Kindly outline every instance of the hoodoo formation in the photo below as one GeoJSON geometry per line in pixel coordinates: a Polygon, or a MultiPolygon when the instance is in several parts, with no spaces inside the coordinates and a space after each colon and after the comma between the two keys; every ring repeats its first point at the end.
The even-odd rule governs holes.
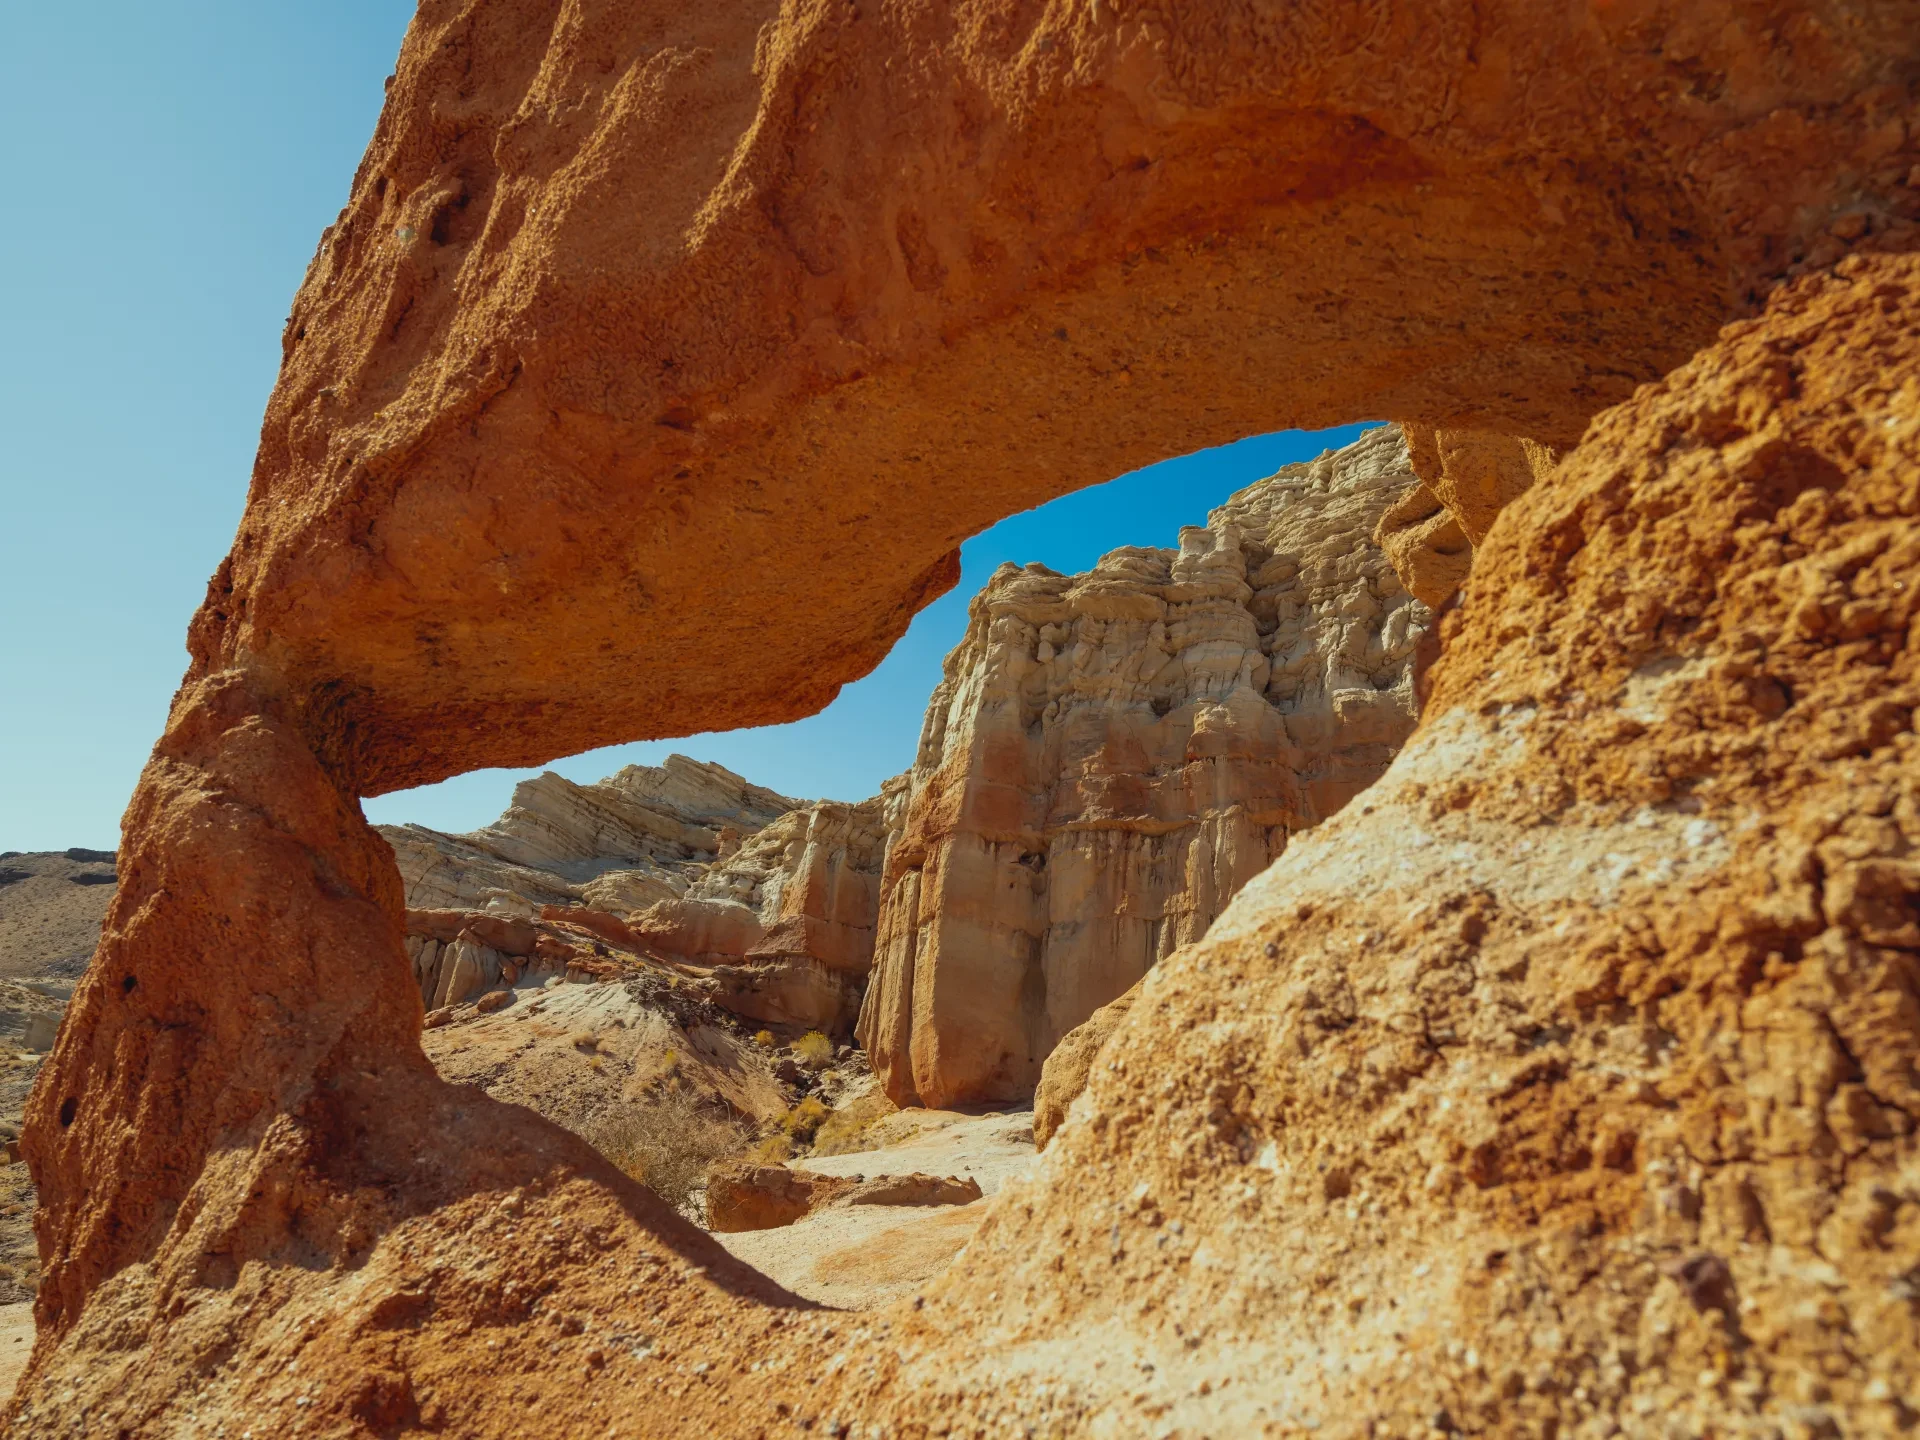
{"type": "Polygon", "coordinates": [[[1062,1037],[1181,945],[1199,939],[1235,893],[1285,848],[1290,835],[1329,815],[1378,778],[1415,724],[1414,653],[1432,615],[1408,593],[1372,537],[1383,516],[1419,486],[1398,428],[1379,428],[1339,454],[1287,469],[1235,495],[1170,550],[1125,548],[1078,577],[1005,565],[973,603],[967,636],[948,658],[888,846],[873,976],[859,1036],[893,1099],[939,1106],[1017,1100],[1033,1094],[1042,1064],[1062,1037]]]}
{"type": "MultiPolygon", "coordinates": [[[[40,1196],[38,1335],[9,1434],[640,1435],[1892,1435],[1920,1413],[1920,608],[1920,12],[1904,0],[1283,5],[600,3],[427,0],[412,23],[369,154],[296,299],[242,527],[189,633],[190,667],[127,814],[106,929],[32,1095],[22,1142],[40,1196]],[[551,1121],[433,1073],[395,851],[361,818],[358,799],[468,769],[807,713],[869,667],[956,572],[955,546],[995,518],[1160,457],[1252,432],[1383,417],[1407,422],[1425,495],[1373,521],[1381,550],[1455,563],[1402,586],[1446,602],[1415,732],[1377,781],[1287,843],[1199,938],[1162,958],[1115,1011],[1043,1153],[992,1196],[963,1253],[910,1302],[852,1315],[818,1309],[753,1271],[551,1121]],[[1512,485],[1426,432],[1521,437],[1531,489],[1512,485]]],[[[1048,829],[1017,784],[995,831],[973,780],[1028,754],[953,771],[939,809],[940,741],[918,798],[928,866],[1048,829]]],[[[1249,526],[1126,576],[1135,603],[1229,581],[1275,534],[1249,526]]],[[[1274,653],[1241,630],[1250,730],[1192,728],[1228,746],[1293,733],[1274,653]]],[[[1046,608],[1095,662],[1085,583],[1016,576],[982,610],[1046,608]]],[[[1403,715],[1383,648],[1300,712],[1403,715]]],[[[1033,746],[1082,744],[1053,639],[1033,746]]],[[[1019,923],[1043,958],[1076,921],[1051,898],[1019,923]]],[[[986,697],[948,710],[998,742],[986,697]]]]}

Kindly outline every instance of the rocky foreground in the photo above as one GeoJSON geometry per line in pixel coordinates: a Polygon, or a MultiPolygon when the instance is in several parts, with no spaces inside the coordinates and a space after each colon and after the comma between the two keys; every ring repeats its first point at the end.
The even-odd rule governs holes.
{"type": "Polygon", "coordinates": [[[1920,1141],[1920,740],[1920,353],[1920,13],[1893,0],[1276,6],[705,3],[676,9],[476,0],[419,9],[366,159],[293,304],[243,521],[189,633],[190,668],[128,811],[107,925],[30,1100],[22,1143],[41,1195],[38,1337],[10,1434],[898,1435],[1897,1436],[1920,1414],[1920,1141]],[[1244,434],[1372,416],[1432,429],[1438,466],[1376,532],[1405,589],[1450,601],[1414,733],[1375,784],[1297,835],[1197,939],[1157,961],[1106,1027],[1034,1168],[1000,1185],[962,1254],[908,1302],[831,1312],[737,1258],[561,1126],[433,1072],[400,872],[358,800],[463,770],[811,712],[877,661],[987,523],[1077,486],[1244,434]],[[1506,436],[1533,482],[1518,498],[1477,464],[1459,432],[1506,436]]]}

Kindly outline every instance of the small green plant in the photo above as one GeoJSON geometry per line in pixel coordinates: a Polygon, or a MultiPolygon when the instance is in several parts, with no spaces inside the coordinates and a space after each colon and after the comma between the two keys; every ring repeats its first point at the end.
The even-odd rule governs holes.
{"type": "Polygon", "coordinates": [[[830,1039],[822,1032],[816,1030],[805,1033],[793,1046],[793,1053],[800,1063],[817,1070],[824,1067],[832,1061],[834,1048],[830,1039]]]}

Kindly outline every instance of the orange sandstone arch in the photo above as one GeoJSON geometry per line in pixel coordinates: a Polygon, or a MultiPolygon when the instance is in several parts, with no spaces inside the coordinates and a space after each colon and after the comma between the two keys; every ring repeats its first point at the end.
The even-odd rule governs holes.
{"type": "MultiPolygon", "coordinates": [[[[425,0],[365,162],[295,301],[245,518],[190,634],[191,668],[126,819],[121,888],[101,947],[33,1100],[26,1146],[43,1197],[41,1337],[15,1422],[47,1434],[79,1415],[160,1434],[201,1394],[242,1415],[294,1414],[289,1357],[338,1380],[313,1415],[343,1434],[444,1426],[508,1434],[525,1419],[472,1336],[646,1297],[655,1333],[685,1346],[722,1331],[783,1365],[826,1366],[845,1343],[568,1138],[526,1114],[438,1084],[418,1050],[419,1002],[403,978],[397,876],[355,797],[612,742],[804,715],[878,661],[918,607],[955,581],[960,540],[1003,515],[1150,460],[1257,431],[1386,415],[1572,446],[1592,415],[1670,370],[1797,268],[1827,266],[1855,241],[1895,243],[1913,209],[1911,125],[1920,18],[1895,0],[1409,4],[847,3],[620,5],[601,0],[425,0]],[[522,1225],[548,1248],[502,1245],[522,1225]]],[[[738,1377],[651,1413],[649,1429],[739,1433],[770,1392],[738,1377]]],[[[599,1415],[566,1380],[602,1360],[538,1368],[560,1434],[599,1415]]],[[[882,1346],[846,1394],[883,1392],[901,1358],[882,1346]]]]}

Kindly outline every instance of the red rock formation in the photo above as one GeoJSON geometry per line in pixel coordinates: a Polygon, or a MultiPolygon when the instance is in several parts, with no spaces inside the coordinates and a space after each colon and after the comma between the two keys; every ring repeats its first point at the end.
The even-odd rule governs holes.
{"type": "Polygon", "coordinates": [[[1026,1098],[1058,1041],[1179,945],[1199,939],[1236,892],[1286,847],[1289,836],[1330,814],[1379,777],[1415,721],[1413,654],[1430,617],[1408,594],[1371,538],[1382,514],[1416,485],[1399,432],[1385,427],[1311,464],[1292,465],[1234,496],[1201,527],[1185,528],[1178,551],[1123,548],[1080,577],[1004,565],[973,604],[968,635],[948,658],[889,845],[875,969],[858,1033],[893,1101],[943,1106],[1026,1098]]]}
{"type": "Polygon", "coordinates": [[[1885,1434],[1920,1381],[1911,1309],[1911,724],[1917,266],[1869,253],[1910,243],[1917,13],[1896,0],[1189,8],[703,4],[650,7],[428,0],[413,23],[371,152],[296,301],[244,522],[190,634],[192,666],[131,805],[107,930],[35,1093],[23,1144],[43,1199],[40,1342],[9,1424],[21,1436],[307,1425],[334,1433],[593,1434],[636,1414],[663,1436],[846,1425],[1248,1430],[1312,1418],[1329,1439],[1380,1419],[1555,1430],[1641,1415],[1885,1434]],[[1142,461],[1255,430],[1384,414],[1567,443],[1610,402],[1627,401],[1491,529],[1427,737],[1387,809],[1351,806],[1241,895],[1234,921],[1144,995],[1032,1186],[1003,1191],[956,1276],[878,1339],[808,1316],[547,1123],[435,1081],[421,1057],[396,870],[354,797],[623,739],[799,715],[876,661],[983,523],[1142,461]],[[1711,338],[1791,270],[1824,271],[1854,247],[1844,275],[1780,295],[1764,322],[1711,338]],[[1498,852],[1415,845],[1417,820],[1498,852]]]}
{"type": "Polygon", "coordinates": [[[1408,439],[1412,467],[1423,483],[1383,514],[1375,535],[1410,591],[1432,608],[1439,611],[1466,581],[1475,550],[1500,512],[1549,470],[1558,457],[1553,449],[1529,440],[1486,431],[1450,430],[1414,423],[1402,427],[1408,439]]]}

